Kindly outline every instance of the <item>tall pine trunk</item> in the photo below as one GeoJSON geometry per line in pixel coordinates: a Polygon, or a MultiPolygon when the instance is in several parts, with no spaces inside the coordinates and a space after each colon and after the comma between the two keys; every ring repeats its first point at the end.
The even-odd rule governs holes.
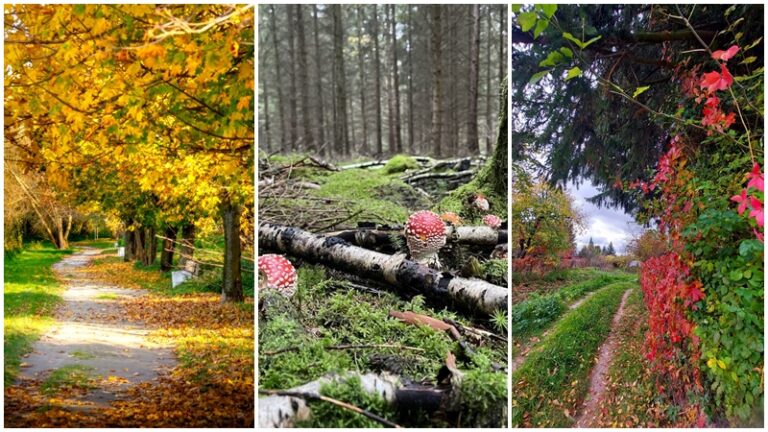
{"type": "Polygon", "coordinates": [[[478,100],[479,66],[480,36],[480,20],[479,5],[475,4],[471,6],[472,16],[472,26],[470,44],[470,62],[469,85],[469,100],[467,130],[467,146],[470,152],[477,154],[480,150],[479,146],[478,127],[478,100]]]}
{"type": "Polygon", "coordinates": [[[395,151],[398,153],[402,152],[401,120],[400,113],[400,102],[399,79],[397,49],[396,20],[396,5],[390,5],[391,11],[390,21],[392,44],[391,42],[392,52],[393,81],[394,99],[394,117],[393,121],[394,129],[394,135],[395,151]]]}
{"type": "Polygon", "coordinates": [[[490,132],[493,124],[492,120],[491,103],[492,86],[491,81],[491,67],[492,37],[491,39],[492,30],[493,6],[487,6],[486,45],[486,66],[485,70],[486,74],[485,79],[486,84],[485,87],[485,126],[484,130],[485,140],[485,152],[489,154],[491,149],[491,136],[490,132]]]}
{"type": "Polygon", "coordinates": [[[376,157],[380,159],[383,155],[382,132],[382,120],[381,97],[381,75],[380,60],[379,37],[379,30],[378,9],[376,3],[373,6],[373,17],[372,34],[371,36],[374,42],[375,76],[375,95],[376,117],[376,157]]]}
{"type": "Polygon", "coordinates": [[[413,108],[414,110],[413,95],[414,90],[413,87],[413,54],[412,25],[412,5],[406,5],[408,12],[408,21],[407,25],[408,31],[408,49],[407,53],[408,71],[408,147],[407,151],[412,154],[417,153],[414,146],[414,117],[413,108]]]}
{"type": "Polygon", "coordinates": [[[349,147],[346,95],[346,81],[344,63],[343,47],[344,43],[344,33],[342,17],[342,10],[340,5],[336,4],[331,6],[333,17],[334,51],[334,79],[335,83],[334,88],[335,109],[334,122],[334,144],[337,155],[345,155],[349,147]]]}
{"type": "Polygon", "coordinates": [[[324,101],[322,81],[323,76],[319,40],[318,12],[317,5],[313,3],[313,22],[314,42],[315,50],[314,57],[316,69],[315,88],[316,101],[315,102],[316,132],[315,137],[317,141],[316,146],[321,156],[325,156],[327,151],[325,140],[325,119],[324,101]]]}
{"type": "Polygon", "coordinates": [[[297,77],[296,64],[295,41],[295,26],[294,5],[286,5],[289,49],[289,57],[290,61],[289,70],[289,97],[290,117],[289,121],[290,137],[289,150],[294,151],[301,150],[298,141],[298,119],[297,96],[297,77]]]}
{"type": "Polygon", "coordinates": [[[304,148],[310,153],[314,153],[316,149],[310,124],[309,91],[308,64],[308,59],[302,5],[295,5],[296,9],[296,18],[298,42],[298,57],[299,79],[301,86],[302,123],[304,148]]]}
{"type": "Polygon", "coordinates": [[[239,231],[240,229],[240,207],[228,200],[222,204],[222,214],[224,230],[224,240],[225,246],[222,291],[222,302],[242,302],[244,299],[241,271],[241,247],[239,231]]]}
{"type": "Polygon", "coordinates": [[[366,89],[367,89],[365,73],[364,57],[362,43],[362,37],[364,17],[364,13],[363,6],[357,4],[357,39],[358,63],[360,86],[361,117],[362,123],[362,129],[363,135],[361,145],[361,154],[369,154],[368,139],[367,117],[366,102],[366,89]]]}
{"type": "Polygon", "coordinates": [[[442,82],[442,36],[441,5],[430,5],[431,19],[431,39],[432,81],[432,101],[431,106],[432,110],[431,129],[431,149],[433,154],[438,157],[442,157],[441,137],[442,139],[442,107],[443,103],[442,82]]]}
{"type": "Polygon", "coordinates": [[[285,113],[285,105],[282,87],[282,77],[280,59],[279,53],[280,51],[276,27],[276,19],[275,6],[270,4],[270,27],[273,46],[273,52],[276,74],[274,78],[275,80],[275,87],[277,91],[278,115],[278,129],[280,132],[280,149],[284,151],[286,148],[285,113]]]}

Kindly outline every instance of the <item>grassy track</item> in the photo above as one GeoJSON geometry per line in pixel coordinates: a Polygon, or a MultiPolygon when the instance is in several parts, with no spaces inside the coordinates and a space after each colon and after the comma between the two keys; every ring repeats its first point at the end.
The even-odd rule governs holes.
{"type": "Polygon", "coordinates": [[[29,247],[4,261],[4,329],[5,333],[4,344],[4,381],[6,385],[12,383],[18,373],[22,355],[29,351],[32,343],[39,338],[48,327],[53,323],[52,314],[56,305],[61,299],[62,287],[54,276],[51,266],[65,255],[70,254],[71,250],[56,250],[51,245],[29,247]]]}
{"type": "Polygon", "coordinates": [[[513,373],[512,380],[513,386],[512,425],[518,427],[570,427],[573,423],[573,417],[589,386],[589,374],[594,362],[594,356],[599,347],[610,333],[613,318],[624,292],[635,285],[630,282],[619,282],[604,287],[579,307],[567,313],[555,326],[552,331],[530,354],[522,366],[513,373]]]}
{"type": "Polygon", "coordinates": [[[545,295],[535,295],[520,303],[513,305],[512,310],[512,327],[515,340],[539,335],[566,311],[569,304],[587,294],[611,283],[631,278],[631,276],[620,274],[600,273],[593,279],[565,286],[555,291],[545,295]]]}

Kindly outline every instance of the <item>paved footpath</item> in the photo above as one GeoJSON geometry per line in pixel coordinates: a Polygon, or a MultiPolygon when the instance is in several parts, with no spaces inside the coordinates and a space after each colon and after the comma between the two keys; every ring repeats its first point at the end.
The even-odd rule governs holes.
{"type": "Polygon", "coordinates": [[[78,271],[89,264],[101,252],[93,248],[84,248],[53,265],[54,272],[65,284],[66,289],[62,296],[64,300],[55,315],[57,322],[46,334],[34,344],[32,352],[25,356],[17,382],[28,380],[43,380],[54,370],[67,366],[79,365],[88,368],[89,375],[96,378],[96,387],[79,397],[75,405],[80,409],[100,408],[119,398],[122,391],[129,386],[156,379],[160,372],[174,366],[176,362],[171,345],[159,345],[148,340],[149,331],[141,322],[129,321],[123,315],[118,301],[122,298],[140,297],[148,293],[144,290],[123,288],[105,285],[88,279],[86,275],[78,271]]]}

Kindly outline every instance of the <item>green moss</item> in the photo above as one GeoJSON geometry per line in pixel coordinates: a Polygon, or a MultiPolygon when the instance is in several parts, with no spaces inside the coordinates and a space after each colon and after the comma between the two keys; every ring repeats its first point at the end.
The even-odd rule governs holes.
{"type": "Polygon", "coordinates": [[[507,286],[508,277],[508,261],[503,259],[492,259],[484,262],[482,271],[485,279],[494,284],[502,286],[507,286]]]}
{"type": "Polygon", "coordinates": [[[77,359],[82,360],[87,360],[96,358],[97,357],[93,354],[87,352],[81,351],[72,351],[69,355],[77,359]]]}
{"type": "MultiPolygon", "coordinates": [[[[349,403],[386,419],[391,419],[396,415],[393,407],[377,394],[366,392],[362,387],[359,377],[352,377],[341,382],[324,384],[320,389],[320,393],[331,398],[349,403]]],[[[295,427],[314,428],[351,428],[360,429],[385,427],[381,424],[364,416],[323,401],[313,401],[309,403],[312,415],[309,420],[297,423],[295,427]]]]}
{"type": "MultiPolygon", "coordinates": [[[[445,334],[426,327],[406,324],[389,316],[389,310],[412,311],[429,315],[439,319],[449,318],[465,325],[482,328],[482,323],[473,322],[450,311],[432,309],[420,295],[406,301],[391,293],[383,292],[367,292],[354,289],[346,282],[328,277],[322,267],[305,265],[298,269],[299,284],[296,296],[290,300],[277,296],[267,299],[267,306],[259,324],[259,378],[261,387],[271,389],[286,389],[314,380],[333,372],[391,372],[415,381],[434,382],[448,352],[461,353],[460,347],[445,334]],[[350,344],[379,345],[371,348],[334,350],[327,347],[350,344]],[[386,343],[395,347],[380,347],[386,343]]],[[[490,341],[476,348],[477,355],[472,360],[460,357],[459,368],[469,371],[482,369],[473,361],[484,358],[482,370],[489,371],[491,363],[507,364],[507,345],[496,341],[490,341]]],[[[313,425],[331,427],[339,425],[334,415],[312,419],[313,425]]],[[[413,421],[420,426],[436,426],[438,420],[425,418],[413,421]]]]}
{"type": "Polygon", "coordinates": [[[495,373],[477,369],[469,372],[465,375],[461,383],[461,427],[472,427],[501,428],[506,426],[508,397],[507,377],[505,373],[495,373]]]}
{"type": "Polygon", "coordinates": [[[383,169],[386,174],[392,174],[405,172],[407,170],[411,169],[415,169],[419,167],[418,163],[411,157],[407,155],[403,154],[398,154],[389,159],[389,160],[383,169]]]}

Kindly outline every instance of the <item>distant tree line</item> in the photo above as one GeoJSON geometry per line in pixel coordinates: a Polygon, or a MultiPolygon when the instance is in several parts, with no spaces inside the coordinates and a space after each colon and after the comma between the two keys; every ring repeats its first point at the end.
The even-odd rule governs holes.
{"type": "Polygon", "coordinates": [[[259,147],[269,153],[307,152],[337,159],[364,156],[382,157],[402,152],[440,156],[453,156],[490,153],[495,142],[499,87],[507,72],[506,7],[499,5],[262,5],[259,10],[259,147]]]}

